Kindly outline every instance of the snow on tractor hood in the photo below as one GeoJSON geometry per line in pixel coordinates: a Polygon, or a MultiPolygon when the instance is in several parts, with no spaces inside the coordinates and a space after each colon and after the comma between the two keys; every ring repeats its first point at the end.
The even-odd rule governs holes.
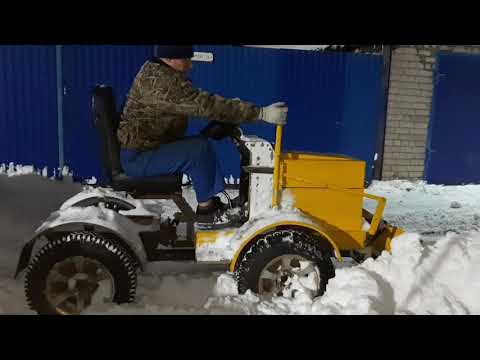
{"type": "Polygon", "coordinates": [[[65,210],[79,203],[84,200],[97,197],[100,198],[108,197],[117,199],[131,203],[133,206],[136,201],[125,193],[120,192],[116,192],[110,189],[104,188],[96,188],[89,186],[85,186],[82,191],[64,202],[60,208],[61,211],[65,210]]]}
{"type": "Polygon", "coordinates": [[[164,219],[173,217],[179,210],[178,208],[172,200],[136,200],[125,192],[116,192],[107,188],[96,188],[88,186],[85,186],[82,192],[81,192],[64,202],[60,209],[62,211],[72,207],[86,200],[94,198],[107,198],[119,200],[127,203],[133,207],[134,209],[127,211],[120,211],[119,214],[127,216],[136,216],[160,218],[164,219]]]}

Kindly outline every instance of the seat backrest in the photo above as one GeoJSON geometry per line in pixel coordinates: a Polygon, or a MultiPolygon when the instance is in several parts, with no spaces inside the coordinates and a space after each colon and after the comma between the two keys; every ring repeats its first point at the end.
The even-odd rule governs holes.
{"type": "Polygon", "coordinates": [[[116,104],[112,88],[108,86],[96,86],[93,91],[92,102],[92,109],[94,125],[100,137],[102,162],[104,171],[107,178],[110,182],[117,176],[123,173],[120,160],[120,148],[117,136],[117,132],[120,120],[120,115],[117,111],[116,104]]]}

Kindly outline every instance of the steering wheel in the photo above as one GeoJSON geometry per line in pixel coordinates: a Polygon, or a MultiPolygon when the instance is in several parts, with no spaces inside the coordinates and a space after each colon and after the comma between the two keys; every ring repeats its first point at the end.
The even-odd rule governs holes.
{"type": "Polygon", "coordinates": [[[201,135],[218,141],[223,139],[227,137],[232,137],[230,138],[238,139],[242,136],[242,132],[239,126],[240,125],[228,124],[217,121],[212,121],[201,131],[201,135]]]}

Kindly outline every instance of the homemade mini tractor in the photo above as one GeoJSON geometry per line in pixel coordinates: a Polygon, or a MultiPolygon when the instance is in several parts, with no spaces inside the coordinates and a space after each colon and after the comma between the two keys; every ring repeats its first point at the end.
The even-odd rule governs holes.
{"type": "Polygon", "coordinates": [[[281,153],[282,127],[277,127],[275,148],[267,141],[257,137],[244,136],[238,127],[211,122],[201,134],[214,139],[230,138],[240,153],[241,174],[237,198],[229,202],[234,224],[226,228],[202,222],[182,194],[182,174],[155,178],[133,179],[122,174],[116,133],[120,117],[116,109],[112,88],[100,85],[94,89],[92,107],[95,126],[100,135],[104,168],[109,182],[106,187],[86,187],[84,191],[70,199],[41,226],[23,248],[17,268],[16,277],[26,269],[25,282],[26,298],[31,308],[40,314],[79,314],[98,301],[125,303],[134,301],[137,283],[137,274],[150,261],[195,261],[199,263],[225,263],[236,276],[240,294],[250,290],[264,297],[280,296],[295,297],[298,291],[307,291],[312,297],[324,294],[328,282],[335,274],[332,258],[352,257],[358,261],[389,251],[392,239],[402,234],[402,230],[391,226],[382,219],[386,200],[364,192],[365,163],[348,157],[289,152],[281,153]],[[378,202],[375,214],[362,210],[365,197],[378,202]]]}

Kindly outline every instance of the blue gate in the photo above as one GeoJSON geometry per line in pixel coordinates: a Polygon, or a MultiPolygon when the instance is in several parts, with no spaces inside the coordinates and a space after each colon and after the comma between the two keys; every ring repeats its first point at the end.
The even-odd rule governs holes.
{"type": "Polygon", "coordinates": [[[480,56],[457,54],[440,54],[437,59],[432,115],[430,122],[428,145],[426,160],[426,181],[433,184],[456,185],[474,183],[480,183],[480,168],[479,164],[480,152],[480,147],[477,136],[480,132],[480,56]]]}
{"type": "Polygon", "coordinates": [[[38,169],[48,167],[51,175],[58,166],[57,98],[56,93],[56,57],[55,46],[0,46],[0,163],[7,163],[12,162],[16,164],[31,165],[38,169]]]}
{"type": "MultiPolygon", "coordinates": [[[[289,106],[289,122],[285,130],[284,149],[289,150],[308,151],[345,154],[367,161],[367,180],[372,178],[378,131],[378,124],[384,115],[383,68],[383,57],[375,55],[361,55],[346,53],[329,53],[306,51],[250,48],[246,47],[214,46],[197,46],[196,51],[213,53],[214,62],[195,62],[192,77],[195,85],[208,91],[232,98],[236,97],[262,105],[268,105],[277,101],[286,101],[289,106]]],[[[238,177],[239,169],[238,156],[232,144],[226,140],[217,144],[217,149],[225,174],[238,177]]],[[[245,133],[258,135],[273,141],[275,132],[272,126],[262,123],[242,126],[245,133]]],[[[206,122],[198,120],[192,122],[189,131],[195,134],[206,122]]]]}

